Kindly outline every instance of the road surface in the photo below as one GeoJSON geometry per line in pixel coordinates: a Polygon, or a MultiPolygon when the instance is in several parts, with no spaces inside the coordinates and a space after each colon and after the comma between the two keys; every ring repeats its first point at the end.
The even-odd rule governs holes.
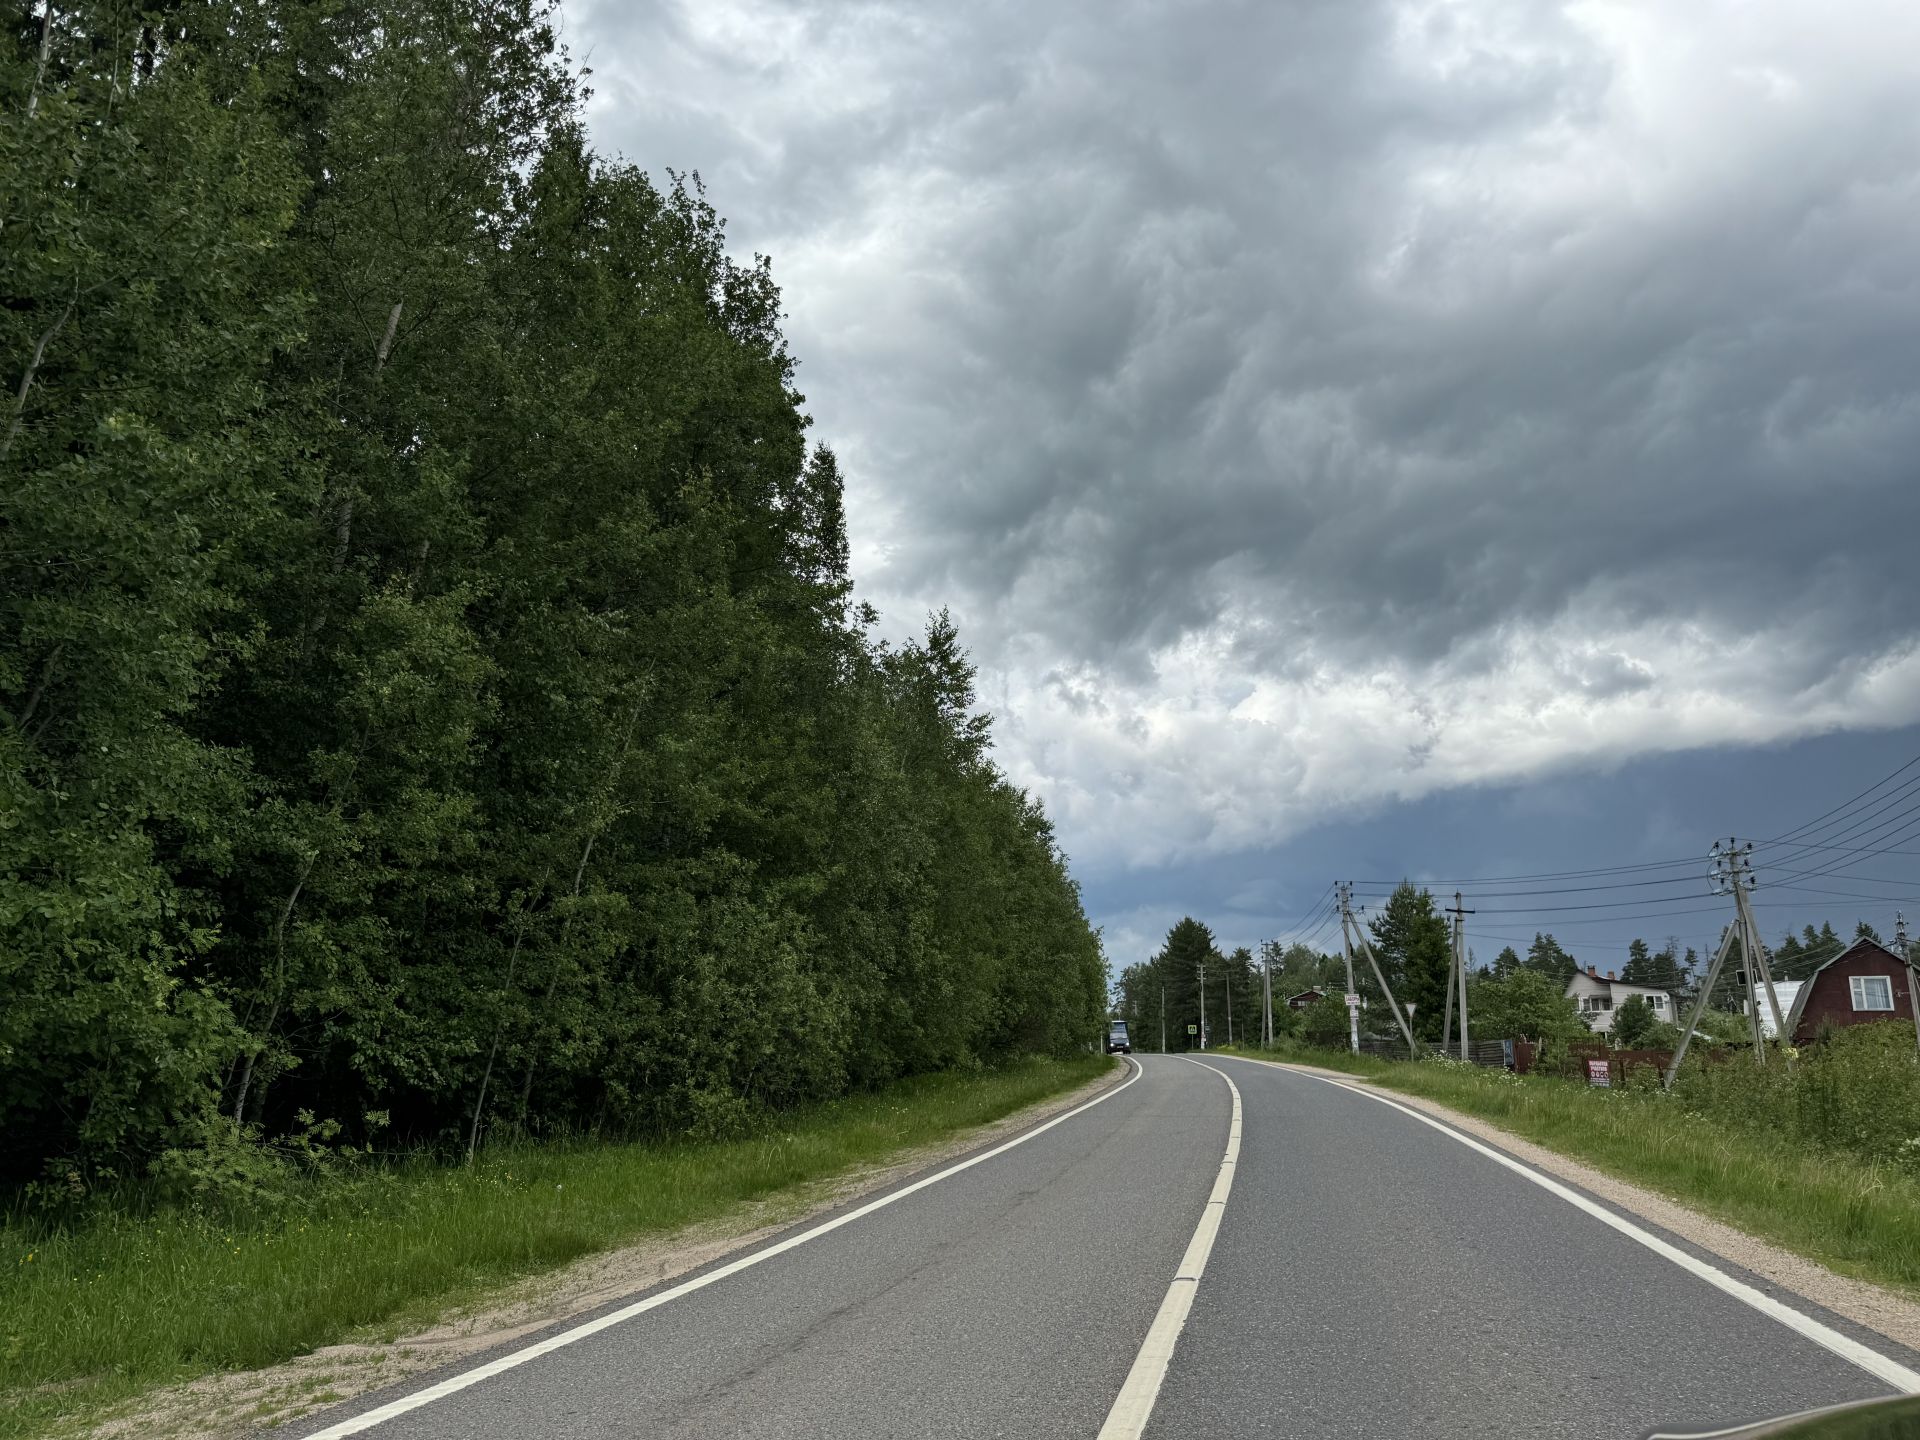
{"type": "Polygon", "coordinates": [[[1714,1259],[1713,1271],[1789,1302],[1790,1313],[1766,1314],[1685,1266],[1691,1246],[1648,1230],[1683,1254],[1666,1255],[1403,1110],[1305,1073],[1227,1059],[1142,1056],[1127,1084],[958,1170],[918,1179],[748,1255],[610,1308],[595,1328],[573,1321],[499,1352],[323,1413],[283,1433],[337,1440],[352,1432],[389,1440],[596,1437],[1094,1437],[1132,1401],[1149,1437],[1526,1435],[1628,1437],[1675,1422],[1729,1423],[1890,1392],[1900,1365],[1920,1372],[1920,1358],[1714,1259]],[[1190,1310],[1165,1369],[1139,1358],[1162,1308],[1180,1290],[1190,1310]],[[1241,1116],[1237,1159],[1223,1169],[1237,1094],[1241,1116]],[[1205,1263],[1198,1282],[1174,1279],[1199,1251],[1205,1263]],[[1869,1345],[1881,1374],[1840,1352],[1869,1345]]]}

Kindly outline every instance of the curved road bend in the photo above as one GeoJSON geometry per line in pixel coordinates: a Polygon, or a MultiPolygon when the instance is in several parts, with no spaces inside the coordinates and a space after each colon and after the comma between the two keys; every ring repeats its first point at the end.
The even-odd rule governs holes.
{"type": "MultiPolygon", "coordinates": [[[[1146,1433],[1152,1439],[1257,1436],[1636,1436],[1656,1424],[1699,1419],[1719,1424],[1887,1392],[1884,1383],[1457,1141],[1382,1103],[1304,1074],[1209,1056],[1241,1089],[1243,1142],[1223,1222],[1146,1433]]],[[[1232,1100],[1219,1075],[1179,1057],[1141,1056],[1139,1079],[1028,1141],[763,1262],[360,1432],[381,1440],[466,1440],[470,1437],[1094,1437],[1118,1394],[1198,1222],[1225,1150],[1232,1100]]],[[[319,1437],[437,1379],[432,1375],[314,1416],[283,1434],[319,1437]]],[[[1920,1357],[1822,1314],[1818,1317],[1916,1370],[1920,1357]]]]}

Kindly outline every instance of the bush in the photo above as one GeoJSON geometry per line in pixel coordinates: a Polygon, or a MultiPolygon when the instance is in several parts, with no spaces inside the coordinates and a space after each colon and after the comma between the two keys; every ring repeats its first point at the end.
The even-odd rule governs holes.
{"type": "Polygon", "coordinates": [[[1646,1048],[1651,1044],[1650,1037],[1662,1023],[1646,999],[1639,996],[1633,996],[1623,1003],[1615,1013],[1611,1032],[1614,1045],[1622,1049],[1646,1048]]]}
{"type": "Polygon", "coordinates": [[[1344,1045],[1349,1037],[1348,1013],[1344,998],[1330,992],[1300,1012],[1300,1035],[1307,1043],[1324,1048],[1336,1048],[1344,1045]]]}
{"type": "Polygon", "coordinates": [[[1551,979],[1532,970],[1520,969],[1504,979],[1482,978],[1475,981],[1469,992],[1470,1031],[1477,1039],[1515,1039],[1523,1037],[1551,1042],[1584,1038],[1589,1033],[1573,1003],[1551,979]]]}

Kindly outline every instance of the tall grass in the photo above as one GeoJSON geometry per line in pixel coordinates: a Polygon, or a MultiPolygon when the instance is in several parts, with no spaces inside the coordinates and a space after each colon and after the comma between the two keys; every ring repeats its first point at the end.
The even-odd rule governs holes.
{"type": "Polygon", "coordinates": [[[985,1123],[1090,1079],[1113,1062],[1092,1056],[1068,1061],[1032,1060],[985,1072],[923,1077],[782,1117],[748,1139],[698,1143],[530,1146],[490,1151],[466,1169],[419,1162],[316,1183],[301,1202],[276,1214],[238,1220],[188,1208],[108,1210],[76,1223],[49,1225],[18,1213],[0,1228],[0,1436],[32,1435],[149,1387],[213,1371],[263,1366],[370,1330],[391,1337],[451,1302],[651,1233],[668,1231],[985,1123]]]}
{"type": "Polygon", "coordinates": [[[1848,1133],[1865,1133],[1879,1147],[1904,1123],[1920,1131],[1920,1110],[1903,1107],[1904,1092],[1888,1093],[1872,1080],[1880,1062],[1860,1059],[1872,1040],[1799,1063],[1791,1082],[1777,1061],[1771,1076],[1741,1059],[1709,1068],[1702,1084],[1684,1080],[1671,1095],[1651,1083],[1613,1091],[1544,1075],[1521,1077],[1453,1062],[1391,1062],[1298,1046],[1247,1055],[1300,1061],[1350,1073],[1392,1090],[1431,1099],[1629,1181],[1642,1184],[1746,1231],[1849,1275],[1920,1294],[1920,1177],[1902,1163],[1860,1154],[1844,1143],[1848,1133]],[[1852,1128],[1816,1140],[1783,1096],[1798,1093],[1803,1086],[1807,1125],[1820,1113],[1837,1113],[1852,1128]],[[1894,1118],[1869,1125],[1860,1117],[1878,1102],[1891,1106],[1894,1118]]]}

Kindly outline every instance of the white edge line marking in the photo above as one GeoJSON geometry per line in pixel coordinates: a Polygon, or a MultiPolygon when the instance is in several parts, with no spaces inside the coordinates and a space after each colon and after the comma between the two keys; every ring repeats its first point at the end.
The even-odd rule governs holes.
{"type": "MultiPolygon", "coordinates": [[[[1305,1071],[1294,1072],[1392,1107],[1508,1168],[1692,1274],[1870,1374],[1902,1393],[1920,1394],[1920,1373],[1800,1312],[1668,1242],[1531,1167],[1415,1109],[1358,1086],[1305,1071]]],[[[1292,1068],[1274,1064],[1275,1070],[1292,1068]]]]}
{"type": "Polygon", "coordinates": [[[1121,1093],[1139,1079],[1144,1068],[1129,1056],[1134,1073],[1124,1081],[1086,1102],[999,1145],[882,1196],[855,1209],[660,1292],[525,1347],[312,1433],[306,1440],[334,1440],[357,1434],[621,1323],[740,1272],[862,1218],[930,1186],[994,1158],[1121,1093]]]}
{"type": "Polygon", "coordinates": [[[1141,1347],[1099,1433],[1099,1440],[1132,1440],[1141,1435],[1151,1415],[1219,1229],[1237,1165],[1242,1133],[1242,1105],[1240,1092],[1230,1077],[1208,1064],[1182,1056],[1219,1076],[1228,1086],[1233,1104],[1226,1150],[1204,1211],[1141,1347]]]}

